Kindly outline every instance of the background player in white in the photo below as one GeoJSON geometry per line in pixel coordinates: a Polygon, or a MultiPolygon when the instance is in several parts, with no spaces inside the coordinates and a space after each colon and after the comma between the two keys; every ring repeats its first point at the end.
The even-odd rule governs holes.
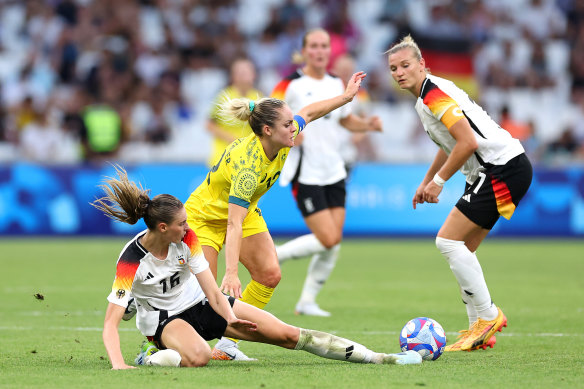
{"type": "Polygon", "coordinates": [[[162,194],[150,199],[147,191],[128,179],[125,170],[116,166],[118,178],[109,178],[102,187],[106,195],[92,204],[113,219],[132,224],[143,218],[148,228],[126,244],[118,259],[116,273],[104,321],[103,339],[113,370],[133,368],[125,363],[120,346],[118,327],[131,293],[137,303],[137,326],[144,335],[153,339],[161,350],[145,358],[145,363],[151,365],[195,367],[206,365],[211,358],[211,350],[206,341],[223,335],[276,345],[286,348],[306,351],[326,358],[360,363],[391,364],[419,364],[422,360],[420,355],[413,351],[396,354],[376,353],[355,342],[323,332],[298,328],[284,323],[269,313],[221,293],[210,270],[197,238],[188,225],[186,209],[179,199],[171,195],[162,194]]]}
{"type": "Polygon", "coordinates": [[[492,120],[486,112],[450,81],[431,75],[417,45],[411,37],[407,36],[387,52],[391,75],[401,88],[410,91],[417,99],[415,108],[428,135],[440,148],[413,198],[413,207],[424,202],[436,203],[446,181],[459,169],[466,177],[465,192],[451,212],[437,234],[436,246],[446,258],[459,285],[462,298],[466,305],[470,328],[462,331],[457,342],[446,347],[445,351],[473,350],[493,345],[495,341],[493,334],[507,325],[507,319],[501,310],[493,303],[476,255],[477,248],[495,224],[501,215],[509,219],[530,185],[532,178],[532,168],[521,144],[492,120]]]}
{"type": "MultiPolygon", "coordinates": [[[[338,257],[345,218],[345,179],[347,174],[340,148],[342,127],[355,132],[382,131],[382,124],[378,117],[363,118],[352,114],[348,105],[334,111],[313,123],[314,130],[296,138],[295,145],[300,146],[292,149],[282,172],[279,184],[286,185],[293,181],[293,192],[305,222],[312,233],[292,240],[276,248],[280,263],[288,259],[313,255],[301,295],[296,307],[296,313],[301,314],[321,316],[330,316],[329,312],[322,310],[316,303],[316,297],[333,270],[338,257]]],[[[316,29],[306,33],[303,39],[301,55],[306,65],[283,80],[273,89],[272,96],[285,100],[294,111],[310,103],[337,95],[345,89],[342,80],[327,73],[327,68],[331,52],[330,38],[326,30],[316,29]]]]}

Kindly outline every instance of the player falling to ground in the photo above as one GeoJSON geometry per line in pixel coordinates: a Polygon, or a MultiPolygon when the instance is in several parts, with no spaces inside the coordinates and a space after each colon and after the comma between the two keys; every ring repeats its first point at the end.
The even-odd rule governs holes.
{"type": "Polygon", "coordinates": [[[376,353],[355,342],[319,331],[303,329],[286,324],[267,312],[222,293],[218,287],[203,253],[201,244],[187,222],[187,212],[182,202],[172,195],[162,194],[150,199],[149,192],[128,179],[126,171],[120,167],[115,167],[119,178],[110,178],[101,186],[106,195],[91,204],[113,219],[131,224],[143,219],[148,229],[139,233],[124,246],[117,263],[117,269],[104,320],[103,339],[113,370],[134,368],[125,363],[121,350],[118,328],[131,294],[135,300],[137,308],[137,326],[142,333],[155,343],[160,350],[144,357],[143,363],[147,365],[197,367],[206,365],[211,358],[211,349],[207,341],[224,335],[246,340],[271,344],[290,349],[303,350],[326,358],[361,363],[390,364],[420,364],[423,358],[415,351],[395,354],[376,353]]]}
{"type": "Polygon", "coordinates": [[[447,260],[460,288],[461,295],[467,311],[470,327],[462,331],[457,342],[446,347],[445,351],[473,350],[495,345],[494,334],[508,324],[505,315],[492,301],[482,270],[476,255],[476,250],[501,216],[509,219],[530,185],[532,178],[532,167],[521,144],[490,118],[488,114],[451,81],[431,75],[417,45],[411,37],[407,36],[387,52],[391,75],[401,88],[410,91],[417,99],[415,108],[428,135],[440,148],[413,198],[413,207],[424,202],[437,203],[444,184],[459,169],[466,177],[465,190],[437,234],[436,245],[447,260]]]}
{"type": "MultiPolygon", "coordinates": [[[[287,260],[312,256],[301,295],[296,306],[296,313],[319,316],[330,316],[329,312],[321,309],[316,302],[316,297],[334,269],[339,253],[345,217],[346,178],[347,174],[341,148],[345,128],[351,132],[382,131],[381,120],[376,116],[364,118],[352,113],[349,104],[317,120],[313,125],[314,131],[300,135],[294,143],[298,146],[291,150],[289,159],[282,172],[281,185],[287,185],[292,181],[292,189],[298,207],[311,234],[303,235],[277,247],[278,258],[281,263],[287,260]]],[[[301,57],[305,65],[277,85],[271,95],[286,101],[294,111],[315,101],[335,96],[343,91],[343,80],[326,72],[331,52],[329,33],[321,29],[314,29],[306,33],[303,39],[301,57]]]]}
{"type": "MultiPolygon", "coordinates": [[[[187,210],[189,226],[194,230],[200,240],[205,257],[210,263],[211,272],[217,278],[217,260],[219,251],[225,243],[226,270],[220,288],[226,293],[258,308],[263,308],[269,301],[281,277],[281,273],[273,241],[258,206],[258,201],[277,180],[296,137],[307,124],[350,102],[357,93],[365,74],[359,71],[353,75],[345,90],[334,97],[314,102],[298,110],[296,116],[284,101],[273,98],[265,98],[255,101],[244,98],[230,100],[222,108],[222,116],[249,123],[253,132],[249,136],[236,140],[227,147],[219,161],[211,169],[203,183],[192,193],[185,205],[187,210]],[[247,268],[251,276],[251,280],[243,292],[238,273],[239,261],[247,268]]],[[[250,359],[238,349],[235,339],[222,338],[214,347],[213,359],[250,359]]]]}

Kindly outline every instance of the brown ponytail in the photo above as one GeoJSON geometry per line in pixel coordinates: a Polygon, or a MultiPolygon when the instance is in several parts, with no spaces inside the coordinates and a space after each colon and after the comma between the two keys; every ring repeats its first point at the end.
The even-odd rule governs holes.
{"type": "Polygon", "coordinates": [[[90,204],[112,219],[133,225],[143,218],[149,230],[154,230],[159,222],[163,222],[169,224],[173,221],[176,214],[183,206],[182,202],[172,195],[162,194],[150,199],[149,194],[150,190],[146,190],[142,188],[141,184],[137,184],[129,180],[126,171],[118,165],[113,165],[119,178],[106,177],[105,183],[98,186],[105,192],[105,196],[95,200],[90,204]]]}

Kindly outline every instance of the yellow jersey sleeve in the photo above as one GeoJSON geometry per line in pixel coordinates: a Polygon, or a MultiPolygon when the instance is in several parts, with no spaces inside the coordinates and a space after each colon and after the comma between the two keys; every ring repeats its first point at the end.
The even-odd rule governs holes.
{"type": "Polygon", "coordinates": [[[229,195],[229,203],[233,203],[241,206],[245,208],[248,208],[251,202],[252,198],[258,187],[258,176],[253,170],[245,168],[234,173],[229,195]]]}

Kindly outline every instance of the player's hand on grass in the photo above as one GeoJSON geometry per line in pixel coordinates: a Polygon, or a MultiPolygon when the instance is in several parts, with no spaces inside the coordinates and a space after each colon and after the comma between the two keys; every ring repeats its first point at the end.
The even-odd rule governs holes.
{"type": "Polygon", "coordinates": [[[223,293],[227,294],[237,299],[242,298],[242,294],[241,283],[236,273],[231,273],[227,272],[224,277],[221,284],[220,289],[223,293]]]}
{"type": "Polygon", "coordinates": [[[131,369],[135,369],[138,367],[134,366],[128,365],[124,363],[116,366],[114,366],[112,368],[112,370],[120,370],[131,369]]]}

